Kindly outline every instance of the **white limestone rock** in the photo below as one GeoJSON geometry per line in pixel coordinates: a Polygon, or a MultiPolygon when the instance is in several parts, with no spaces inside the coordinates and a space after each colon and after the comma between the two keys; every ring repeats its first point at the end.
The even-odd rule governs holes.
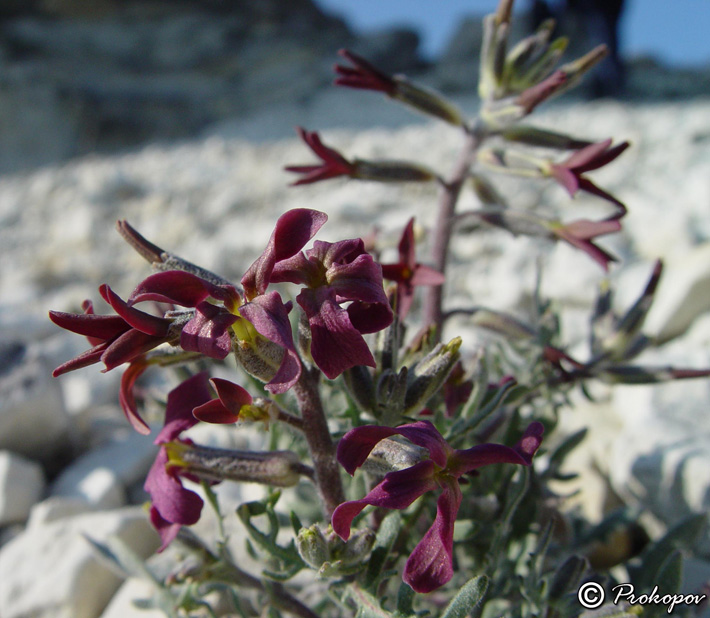
{"type": "Polygon", "coordinates": [[[29,515],[31,507],[40,500],[45,486],[44,474],[40,465],[21,456],[8,451],[0,451],[0,527],[12,523],[25,521],[29,515]]]}
{"type": "Polygon", "coordinates": [[[97,559],[91,546],[83,536],[88,536],[102,543],[115,535],[141,557],[148,557],[160,543],[141,508],[126,508],[108,512],[86,514],[62,518],[52,522],[30,526],[26,531],[5,545],[0,552],[0,615],[6,618],[95,618],[99,616],[121,583],[121,579],[103,563],[97,559]]]}
{"type": "Polygon", "coordinates": [[[51,376],[51,369],[40,354],[38,345],[26,344],[19,340],[2,340],[0,344],[0,449],[6,449],[39,460],[48,460],[66,447],[71,433],[70,421],[63,405],[60,386],[51,376]]]}
{"type": "Polygon", "coordinates": [[[126,489],[132,485],[143,481],[155,458],[158,449],[150,438],[131,431],[121,439],[117,439],[86,453],[75,460],[59,475],[50,488],[50,495],[83,499],[95,508],[114,508],[126,504],[126,489]]]}

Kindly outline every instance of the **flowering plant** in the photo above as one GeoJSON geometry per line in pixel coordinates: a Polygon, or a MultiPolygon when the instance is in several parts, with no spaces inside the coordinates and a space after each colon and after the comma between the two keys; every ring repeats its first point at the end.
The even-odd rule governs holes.
{"type": "MultiPolygon", "coordinates": [[[[98,290],[115,314],[99,316],[87,300],[82,313],[50,312],[56,325],[87,337],[91,349],[55,369],[57,376],[101,361],[107,372],[125,364],[118,400],[132,427],[142,434],[151,434],[157,423],[140,409],[136,386],[155,367],[177,368],[178,383],[168,392],[162,427],[153,439],[159,450],[145,482],[151,521],[160,537],[160,552],[174,552],[176,567],[166,579],[150,575],[159,589],[156,601],[169,616],[183,616],[201,606],[207,615],[412,616],[440,610],[443,616],[577,616],[574,593],[583,580],[612,581],[592,549],[603,543],[606,531],[564,510],[564,499],[552,483],[570,479],[559,470],[583,434],[561,439],[556,427],[572,390],[593,380],[634,383],[709,376],[705,369],[643,367],[630,362],[651,341],[640,332],[663,268],[659,261],[642,296],[623,317],[613,314],[607,288],[594,309],[590,359],[581,362],[566,352],[558,329],[482,307],[448,308],[446,294],[450,244],[460,221],[472,221],[520,235],[569,243],[607,270],[616,258],[595,240],[621,230],[625,205],[585,175],[619,158],[629,143],[593,142],[520,123],[548,98],[572,86],[605,54],[603,48],[556,69],[565,41],[550,41],[550,23],[508,51],[512,0],[502,0],[496,12],[485,19],[479,88],[482,103],[479,115],[470,120],[448,100],[399,76],[389,76],[352,51],[340,52],[348,65],[336,65],[337,85],[375,91],[462,131],[463,151],[449,176],[415,162],[359,159],[344,155],[313,131],[299,129],[299,135],[320,162],[286,167],[300,185],[344,177],[353,181],[434,183],[440,194],[427,259],[423,258],[413,217],[403,228],[396,262],[380,263],[377,245],[370,247],[361,239],[313,240],[327,222],[327,213],[305,208],[287,211],[279,218],[264,250],[244,272],[238,285],[160,248],[122,220],[117,231],[157,271],[141,281],[125,301],[105,284],[98,290]],[[597,220],[560,221],[556,215],[517,209],[503,198],[487,173],[492,170],[542,183],[552,178],[572,195],[588,192],[601,208],[614,209],[597,220]],[[193,430],[198,424],[255,424],[262,448],[249,450],[218,449],[197,442],[193,430]],[[457,335],[446,341],[453,315],[468,315],[476,326],[499,334],[517,355],[473,353],[457,335]],[[267,488],[263,499],[234,506],[245,532],[235,540],[224,531],[229,514],[219,491],[222,482],[259,483],[267,488]],[[216,541],[190,529],[203,517],[207,500],[217,516],[216,541]],[[456,212],[463,191],[477,195],[481,208],[456,212]],[[232,358],[236,363],[231,380],[210,373],[232,358]],[[245,568],[241,557],[245,549],[261,566],[245,568]],[[190,552],[191,568],[181,567],[179,552],[190,552]],[[289,517],[294,533],[285,542],[289,517]]],[[[654,582],[675,557],[663,538],[649,547],[627,576],[654,582]]],[[[635,547],[614,564],[624,564],[644,548],[635,547]]],[[[538,296],[537,317],[549,311],[538,296]]],[[[692,544],[691,533],[672,537],[692,544]]]]}

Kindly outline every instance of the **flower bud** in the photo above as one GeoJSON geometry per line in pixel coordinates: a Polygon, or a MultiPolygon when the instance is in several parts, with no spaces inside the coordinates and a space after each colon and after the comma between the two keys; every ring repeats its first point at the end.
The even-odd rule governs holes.
{"type": "Polygon", "coordinates": [[[300,461],[297,455],[290,451],[280,451],[262,452],[220,449],[179,442],[169,442],[164,445],[168,456],[168,465],[181,467],[183,472],[207,481],[216,481],[229,480],[243,482],[253,482],[278,487],[290,487],[298,484],[301,474],[306,474],[306,468],[300,461]]]}
{"type": "Polygon", "coordinates": [[[308,528],[301,528],[296,539],[296,546],[299,554],[306,564],[312,568],[317,570],[330,560],[330,554],[325,536],[316,523],[308,528]]]}
{"type": "Polygon", "coordinates": [[[388,369],[382,372],[376,388],[376,415],[379,421],[386,425],[393,424],[400,418],[403,413],[408,371],[407,367],[403,367],[397,374],[393,369],[388,369]]]}
{"type": "Polygon", "coordinates": [[[367,367],[360,365],[356,365],[347,370],[343,373],[344,381],[349,394],[363,411],[373,413],[375,406],[375,391],[372,377],[367,367]]]}
{"type": "Polygon", "coordinates": [[[341,563],[343,567],[351,567],[355,565],[359,565],[369,555],[376,540],[376,535],[370,530],[367,529],[354,532],[345,544],[337,535],[333,535],[333,543],[331,547],[331,554],[341,563]]]}
{"type": "Polygon", "coordinates": [[[418,111],[430,116],[436,117],[446,122],[455,126],[462,126],[464,122],[459,110],[452,104],[436,93],[415,85],[403,78],[397,76],[393,78],[397,87],[391,95],[393,99],[400,101],[418,111]]]}
{"type": "Polygon", "coordinates": [[[445,345],[439,343],[434,349],[415,365],[410,374],[410,378],[405,397],[404,410],[405,415],[416,412],[424,407],[426,403],[443,385],[460,356],[459,351],[462,341],[461,337],[456,337],[445,345]]]}
{"type": "Polygon", "coordinates": [[[592,142],[585,140],[580,140],[567,135],[535,127],[522,125],[516,125],[502,131],[501,135],[506,141],[520,143],[532,146],[565,150],[575,150],[589,146],[592,142]]]}
{"type": "Polygon", "coordinates": [[[436,179],[436,174],[425,166],[407,162],[391,161],[372,161],[357,159],[353,161],[353,170],[351,177],[356,179],[380,182],[428,182],[436,179]]]}
{"type": "Polygon", "coordinates": [[[485,309],[479,309],[472,315],[472,321],[474,325],[496,332],[512,340],[528,340],[535,337],[535,331],[529,326],[507,314],[485,309]]]}

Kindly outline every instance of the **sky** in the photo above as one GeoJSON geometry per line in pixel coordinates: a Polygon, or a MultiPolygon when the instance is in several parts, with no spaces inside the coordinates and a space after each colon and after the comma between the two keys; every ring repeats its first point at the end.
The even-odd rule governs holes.
{"type": "MultiPolygon", "coordinates": [[[[667,65],[677,67],[710,65],[710,0],[626,0],[621,26],[622,54],[628,57],[650,55],[667,65]]],[[[424,53],[434,56],[441,51],[453,33],[458,19],[466,15],[493,12],[498,4],[497,0],[316,0],[317,4],[328,12],[344,17],[355,30],[364,31],[395,25],[410,25],[421,33],[424,53]]],[[[519,9],[528,5],[527,0],[518,0],[515,7],[519,9]]]]}

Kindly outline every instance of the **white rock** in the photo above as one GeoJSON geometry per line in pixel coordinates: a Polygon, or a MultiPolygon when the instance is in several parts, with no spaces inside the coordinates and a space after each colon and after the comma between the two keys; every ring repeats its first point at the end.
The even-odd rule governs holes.
{"type": "Polygon", "coordinates": [[[31,510],[27,524],[27,528],[32,528],[64,518],[71,517],[86,513],[92,510],[90,506],[84,499],[64,497],[49,497],[33,506],[31,510]]]}
{"type": "MultiPolygon", "coordinates": [[[[613,447],[609,468],[613,487],[622,495],[631,495],[650,509],[662,521],[672,524],[692,513],[704,512],[710,509],[710,418],[707,413],[707,404],[710,399],[710,379],[698,379],[670,382],[653,386],[624,386],[614,388],[613,403],[621,429],[613,447]]],[[[710,316],[699,319],[684,336],[661,348],[642,355],[643,364],[703,369],[710,367],[710,316]]],[[[703,544],[710,549],[710,537],[703,544]]]]}
{"type": "Polygon", "coordinates": [[[125,504],[125,491],[127,487],[143,480],[154,460],[158,450],[149,437],[130,432],[125,437],[90,451],[74,461],[59,475],[50,488],[50,495],[79,498],[96,508],[113,508],[125,504]]]}
{"type": "Polygon", "coordinates": [[[96,558],[90,545],[82,536],[86,535],[102,543],[110,537],[117,536],[142,558],[149,555],[158,547],[158,539],[141,508],[127,508],[109,512],[86,514],[63,518],[50,523],[28,527],[25,532],[5,545],[0,552],[0,614],[5,618],[97,618],[121,583],[117,575],[96,558]]]}
{"type": "Polygon", "coordinates": [[[60,386],[51,376],[51,369],[41,356],[37,345],[25,345],[20,341],[0,341],[0,429],[0,448],[11,450],[38,460],[48,460],[66,446],[71,432],[71,424],[63,406],[60,386]]]}
{"type": "Polygon", "coordinates": [[[662,342],[667,341],[684,333],[698,316],[710,310],[710,243],[705,243],[681,255],[676,256],[664,263],[664,271],[648,321],[648,332],[662,342]]]}
{"type": "Polygon", "coordinates": [[[30,512],[31,507],[41,498],[45,485],[44,474],[40,465],[21,456],[7,451],[0,451],[0,526],[26,520],[30,512]]]}
{"type": "Polygon", "coordinates": [[[135,601],[145,599],[150,599],[153,595],[155,591],[154,586],[148,581],[135,578],[130,578],[125,580],[108,605],[102,614],[100,618],[165,618],[165,614],[161,611],[156,609],[139,608],[135,605],[135,601]]]}

